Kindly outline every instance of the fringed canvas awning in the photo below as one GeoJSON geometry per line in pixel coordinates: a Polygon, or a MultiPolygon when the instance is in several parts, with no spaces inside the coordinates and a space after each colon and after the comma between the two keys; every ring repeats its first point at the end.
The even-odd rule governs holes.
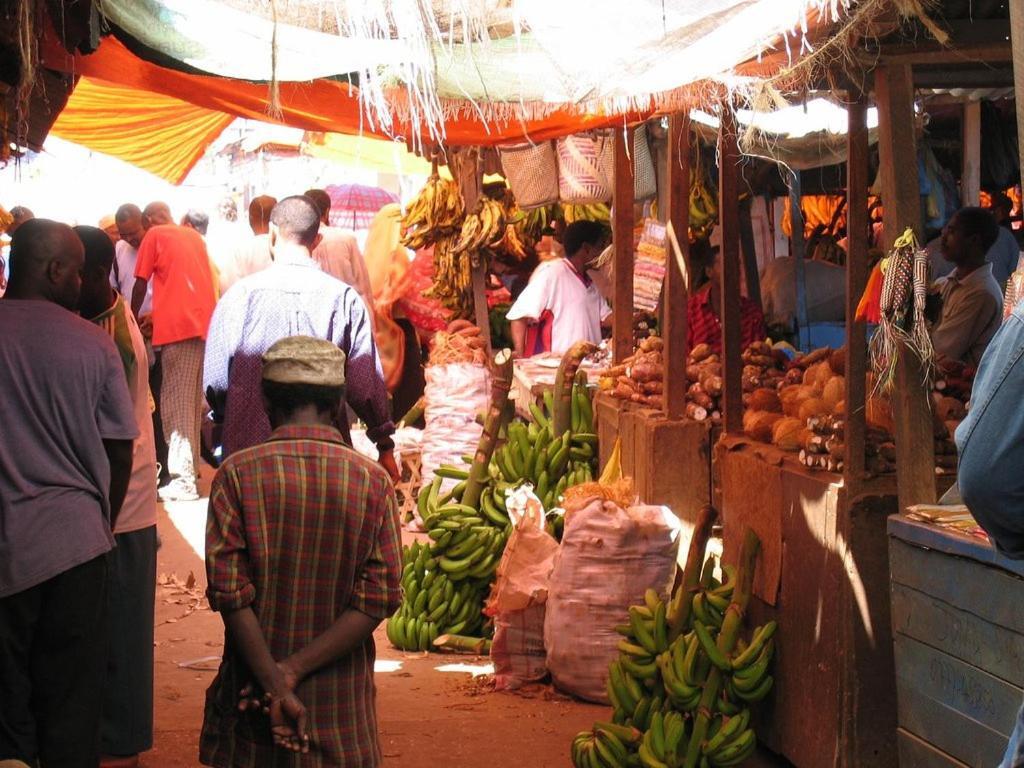
{"type": "MultiPolygon", "coordinates": [[[[343,0],[105,0],[97,6],[117,38],[143,59],[192,75],[231,78],[259,90],[272,114],[280,107],[282,120],[294,124],[292,85],[320,93],[322,83],[330,82],[336,98],[352,100],[360,131],[403,136],[414,144],[426,138],[451,143],[490,144],[516,135],[543,138],[536,130],[548,124],[565,133],[594,126],[595,118],[681,108],[727,89],[749,97],[764,80],[804,61],[816,50],[830,24],[864,17],[890,0],[588,0],[390,0],[372,3],[343,0]]],[[[350,119],[332,129],[349,133],[356,127],[350,119]]]]}

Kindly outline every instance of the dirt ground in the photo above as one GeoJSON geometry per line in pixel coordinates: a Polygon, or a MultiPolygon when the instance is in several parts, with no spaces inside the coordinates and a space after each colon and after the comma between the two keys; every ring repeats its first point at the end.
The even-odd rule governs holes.
{"type": "MultiPolygon", "coordinates": [[[[385,764],[405,768],[501,768],[528,765],[532,768],[569,767],[568,749],[574,733],[609,715],[609,708],[577,702],[556,692],[549,686],[536,686],[515,693],[494,692],[488,659],[462,655],[403,653],[389,646],[382,626],[377,633],[377,707],[385,764]]],[[[198,765],[198,741],[205,692],[216,671],[223,645],[223,626],[219,617],[210,611],[204,598],[205,576],[201,552],[206,510],[204,501],[172,504],[160,511],[159,530],[163,542],[158,557],[155,651],[155,746],[142,760],[144,768],[184,768],[198,765]]],[[[213,472],[205,470],[207,484],[213,472]]]]}

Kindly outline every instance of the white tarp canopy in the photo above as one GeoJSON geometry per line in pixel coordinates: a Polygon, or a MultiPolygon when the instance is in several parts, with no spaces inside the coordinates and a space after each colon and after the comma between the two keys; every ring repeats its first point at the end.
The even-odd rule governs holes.
{"type": "Polygon", "coordinates": [[[558,109],[648,110],[692,103],[695,89],[710,89],[720,83],[735,91],[753,86],[755,80],[736,76],[737,65],[780,52],[786,65],[812,52],[813,32],[822,26],[883,4],[878,0],[385,0],[97,0],[102,14],[118,31],[159,54],[205,73],[253,81],[305,81],[323,77],[354,76],[370,113],[386,126],[395,110],[407,110],[413,118],[438,128],[467,109],[482,117],[539,116],[558,109]]]}

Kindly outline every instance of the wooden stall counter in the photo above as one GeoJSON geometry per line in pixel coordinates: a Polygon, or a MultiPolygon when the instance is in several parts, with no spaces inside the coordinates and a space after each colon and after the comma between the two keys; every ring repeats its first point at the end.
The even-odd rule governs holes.
{"type": "Polygon", "coordinates": [[[1024,694],[1024,616],[1019,609],[1024,600],[1024,563],[1001,557],[987,541],[897,515],[888,520],[892,586],[892,623],[895,634],[895,671],[898,694],[898,748],[901,766],[996,765],[1000,762],[1024,694]]]}
{"type": "MultiPolygon", "coordinates": [[[[853,482],[840,474],[811,470],[799,463],[795,454],[744,438],[727,436],[718,441],[715,451],[715,481],[724,523],[724,558],[735,563],[745,526],[749,526],[761,537],[762,553],[755,576],[750,620],[756,625],[774,619],[779,622],[775,684],[757,736],[770,748],[798,766],[896,766],[896,690],[890,605],[888,517],[898,511],[896,477],[891,475],[853,482]]],[[[939,477],[936,482],[940,495],[950,484],[952,477],[939,477]]]]}
{"type": "Polygon", "coordinates": [[[669,419],[661,412],[600,392],[595,399],[595,409],[602,467],[607,460],[617,438],[621,439],[621,457],[623,474],[633,479],[635,490],[642,503],[667,505],[683,522],[692,527],[701,508],[711,501],[711,458],[713,441],[716,436],[709,422],[699,422],[687,419],[669,419]]]}
{"type": "Polygon", "coordinates": [[[716,446],[715,469],[724,527],[725,561],[736,562],[744,526],[750,526],[762,541],[749,617],[754,626],[775,618],[778,622],[775,686],[757,726],[758,740],[799,767],[816,768],[827,766],[896,766],[896,702],[889,603],[886,519],[897,510],[895,478],[880,478],[851,489],[840,474],[811,471],[797,462],[795,455],[745,439],[724,436],[716,446]]]}

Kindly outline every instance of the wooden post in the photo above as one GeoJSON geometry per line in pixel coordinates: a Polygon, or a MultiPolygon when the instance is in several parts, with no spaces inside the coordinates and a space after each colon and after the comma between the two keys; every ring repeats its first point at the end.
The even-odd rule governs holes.
{"type": "Polygon", "coordinates": [[[681,418],[685,412],[685,396],[687,388],[686,365],[688,349],[687,306],[689,294],[689,219],[690,171],[691,162],[689,113],[684,111],[673,114],[669,118],[666,222],[671,224],[683,256],[684,263],[680,264],[672,247],[667,248],[665,284],[663,292],[664,344],[665,365],[663,387],[663,401],[667,416],[672,419],[681,418]]]}
{"type": "MultiPolygon", "coordinates": [[[[884,240],[887,250],[906,227],[910,226],[921,237],[921,204],[917,170],[912,74],[911,67],[905,64],[878,67],[875,77],[876,102],[879,112],[879,157],[882,176],[882,201],[884,213],[884,240]]],[[[892,403],[896,432],[898,497],[901,509],[920,503],[932,503],[936,500],[933,428],[929,394],[923,385],[923,370],[915,357],[902,347],[900,352],[892,403]]]]}
{"type": "MultiPolygon", "coordinates": [[[[1024,86],[1024,9],[1019,2],[1008,2],[1010,19],[1013,69],[1015,87],[1018,94],[1024,86]]],[[[1018,97],[1015,102],[1016,117],[1018,132],[1018,146],[1020,163],[1024,168],[1024,99],[1018,97]]]]}
{"type": "MultiPolygon", "coordinates": [[[[450,166],[464,199],[467,211],[472,211],[482,195],[482,178],[478,151],[464,149],[452,153],[452,162],[450,166]]],[[[471,282],[474,310],[474,322],[480,330],[480,334],[485,344],[487,360],[492,358],[489,312],[486,297],[486,270],[482,258],[477,254],[463,254],[463,258],[472,258],[471,282]]]]}
{"type": "Polygon", "coordinates": [[[614,144],[614,183],[612,220],[613,230],[614,263],[613,310],[613,352],[615,361],[619,362],[632,354],[634,345],[633,322],[633,263],[634,185],[631,155],[632,149],[633,129],[616,130],[614,144]]]}
{"type": "Polygon", "coordinates": [[[963,104],[961,197],[963,206],[978,206],[980,201],[981,127],[981,105],[979,101],[970,101],[963,104]]]}
{"type": "Polygon", "coordinates": [[[805,258],[805,230],[801,204],[802,193],[800,171],[792,170],[788,176],[791,231],[791,256],[794,260],[794,270],[796,310],[798,329],[798,345],[802,352],[808,352],[810,347],[810,333],[806,294],[805,258]]]}
{"type": "Polygon", "coordinates": [[[749,195],[739,202],[739,236],[743,261],[744,275],[748,298],[752,301],[763,311],[763,304],[760,287],[760,281],[751,214],[753,196],[749,195]]]}
{"type": "Polygon", "coordinates": [[[848,244],[846,262],[846,342],[845,353],[846,411],[844,468],[846,476],[854,487],[850,495],[856,495],[856,486],[863,479],[865,464],[865,417],[867,350],[865,322],[856,320],[857,306],[866,286],[868,275],[868,219],[867,198],[869,166],[868,134],[866,125],[867,101],[863,93],[851,94],[848,105],[847,216],[848,244]]]}
{"type": "Polygon", "coordinates": [[[722,301],[721,306],[721,324],[723,332],[723,359],[724,389],[723,393],[724,425],[726,434],[742,432],[742,354],[740,292],[740,265],[737,191],[739,152],[735,117],[731,101],[727,96],[720,103],[720,127],[718,140],[719,172],[719,223],[722,231],[720,262],[722,301]]]}

